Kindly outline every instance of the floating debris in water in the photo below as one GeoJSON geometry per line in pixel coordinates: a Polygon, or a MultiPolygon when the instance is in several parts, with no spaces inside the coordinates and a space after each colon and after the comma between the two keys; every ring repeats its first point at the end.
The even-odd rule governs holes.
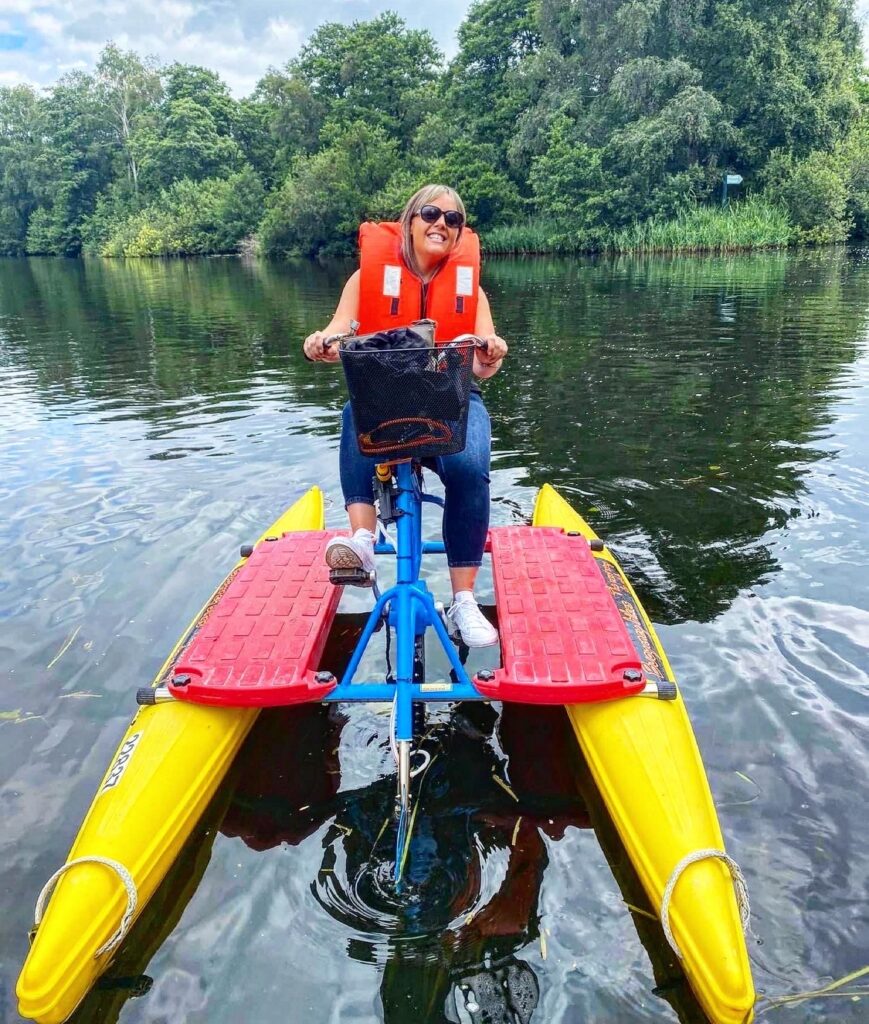
{"type": "Polygon", "coordinates": [[[658,918],[651,912],[626,901],[625,902],[626,907],[632,912],[657,922],[658,918]]]}
{"type": "Polygon", "coordinates": [[[522,816],[519,816],[516,821],[511,840],[511,847],[515,847],[516,842],[520,826],[522,820],[522,816]]]}
{"type": "Polygon", "coordinates": [[[81,628],[80,624],[66,641],[57,654],[48,665],[46,669],[51,669],[60,659],[73,643],[81,628]]]}
{"type": "Polygon", "coordinates": [[[860,997],[869,996],[869,988],[852,989],[840,992],[838,989],[869,974],[869,964],[820,988],[800,993],[796,993],[778,997],[765,997],[760,1001],[766,1004],[758,1009],[758,1015],[772,1009],[787,1005],[793,1006],[805,1001],[818,998],[843,997],[849,998],[853,1001],[859,1001],[860,997]]]}
{"type": "Polygon", "coordinates": [[[511,787],[493,771],[492,777],[496,783],[500,786],[511,796],[514,801],[519,802],[519,798],[511,787]]]}

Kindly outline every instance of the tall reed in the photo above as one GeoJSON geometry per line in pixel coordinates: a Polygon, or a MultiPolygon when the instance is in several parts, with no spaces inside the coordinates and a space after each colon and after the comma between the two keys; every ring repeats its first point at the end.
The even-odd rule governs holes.
{"type": "Polygon", "coordinates": [[[784,209],[754,196],[725,207],[692,205],[671,219],[655,218],[615,231],[601,229],[593,232],[580,232],[564,224],[541,217],[492,228],[480,234],[483,251],[489,254],[550,254],[606,251],[648,253],[653,252],[714,253],[785,247],[793,242],[793,230],[784,209]]]}
{"type": "Polygon", "coordinates": [[[777,248],[787,246],[792,240],[793,230],[784,208],[765,201],[758,197],[752,196],[723,208],[719,206],[693,206],[681,212],[674,218],[665,220],[654,218],[612,233],[607,249],[618,252],[728,252],[764,248],[777,248]]]}

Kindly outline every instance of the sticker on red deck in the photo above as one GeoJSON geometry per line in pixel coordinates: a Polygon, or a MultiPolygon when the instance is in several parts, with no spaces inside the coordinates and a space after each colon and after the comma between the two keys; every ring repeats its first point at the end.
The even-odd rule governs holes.
{"type": "Polygon", "coordinates": [[[100,790],[100,794],[116,786],[120,780],[129,764],[133,753],[142,736],[142,732],[138,732],[131,735],[124,743],[111,767],[106,780],[100,790]]]}
{"type": "Polygon", "coordinates": [[[649,682],[658,683],[665,681],[667,677],[650,631],[643,618],[636,603],[616,566],[605,559],[600,558],[596,560],[611,595],[626,626],[635,649],[641,660],[644,674],[649,682]]]}

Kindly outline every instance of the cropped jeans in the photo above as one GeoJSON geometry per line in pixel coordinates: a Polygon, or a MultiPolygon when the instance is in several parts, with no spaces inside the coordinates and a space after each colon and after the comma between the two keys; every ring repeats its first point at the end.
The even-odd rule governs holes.
{"type": "MultiPolygon", "coordinates": [[[[475,567],[481,564],[489,525],[491,428],[489,415],[479,394],[473,391],[470,396],[465,449],[460,453],[423,460],[423,465],[434,470],[444,484],[445,502],[443,521],[443,538],[449,567],[475,567]]],[[[340,476],[345,506],[357,503],[374,504],[373,478],[378,458],[364,456],[359,452],[349,402],[343,411],[340,451],[340,476]]]]}

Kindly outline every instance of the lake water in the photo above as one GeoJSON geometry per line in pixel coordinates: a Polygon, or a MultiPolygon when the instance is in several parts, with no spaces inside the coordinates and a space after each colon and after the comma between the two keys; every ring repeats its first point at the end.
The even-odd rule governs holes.
{"type": "MultiPolygon", "coordinates": [[[[611,544],[659,627],[696,729],[729,848],[746,875],[754,911],[749,946],[757,988],[770,995],[808,990],[867,964],[869,605],[869,251],[854,249],[716,258],[489,261],[483,272],[499,331],[512,347],[503,371],[483,388],[493,420],[492,523],[527,522],[538,486],[554,484],[611,544]]],[[[343,526],[337,463],[338,428],[345,387],[339,370],[304,362],[299,341],[327,321],[350,266],[217,261],[0,261],[0,530],[6,555],[0,577],[0,1016],[15,1022],[14,988],[38,891],[66,854],[134,707],[135,688],[148,684],[176,638],[249,542],[313,483],[327,492],[327,526],[343,526]]],[[[76,1015],[83,1022],[440,1022],[455,986],[484,971],[536,1007],[534,1022],[701,1021],[659,929],[624,904],[646,905],[563,725],[561,711],[496,713],[481,707],[431,719],[441,757],[427,784],[414,835],[409,889],[398,899],[378,883],[384,867],[371,852],[394,794],[386,717],[369,707],[327,712],[318,706],[263,714],[200,828],[103,984],[76,1015]],[[523,842],[513,844],[517,808],[492,774],[522,783],[523,842]]],[[[869,1016],[866,1001],[841,996],[771,1011],[790,1020],[855,1024],[869,1016]]],[[[347,653],[368,597],[346,594],[329,656],[333,668],[347,653]]],[[[491,575],[482,572],[480,595],[491,603],[491,575]]],[[[446,573],[435,566],[434,585],[446,597],[446,573]]]]}

